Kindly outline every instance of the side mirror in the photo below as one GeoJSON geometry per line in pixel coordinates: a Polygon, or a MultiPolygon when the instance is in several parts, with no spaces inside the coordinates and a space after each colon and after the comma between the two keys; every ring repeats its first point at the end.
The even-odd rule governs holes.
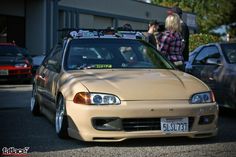
{"type": "Polygon", "coordinates": [[[50,59],[48,61],[48,68],[53,70],[57,72],[60,72],[60,65],[57,61],[50,59]]]}
{"type": "Polygon", "coordinates": [[[57,61],[49,59],[48,62],[49,65],[56,66],[58,64],[57,61]]]}
{"type": "Polygon", "coordinates": [[[213,65],[217,65],[221,66],[222,64],[220,59],[218,58],[208,58],[206,61],[207,64],[213,65]]]}

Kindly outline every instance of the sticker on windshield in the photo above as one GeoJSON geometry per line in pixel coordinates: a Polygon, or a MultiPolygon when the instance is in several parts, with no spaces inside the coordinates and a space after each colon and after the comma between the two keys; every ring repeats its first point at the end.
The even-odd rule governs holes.
{"type": "Polygon", "coordinates": [[[96,63],[95,68],[99,69],[108,68],[112,68],[112,65],[110,64],[97,64],[96,63]]]}

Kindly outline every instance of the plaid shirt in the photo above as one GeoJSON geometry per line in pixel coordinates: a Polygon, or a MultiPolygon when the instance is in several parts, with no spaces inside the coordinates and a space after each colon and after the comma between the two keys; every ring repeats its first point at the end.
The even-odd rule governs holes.
{"type": "Polygon", "coordinates": [[[184,44],[183,39],[180,33],[168,31],[164,31],[159,37],[158,35],[159,46],[158,44],[160,52],[163,54],[172,62],[180,61],[184,61],[182,53],[183,52],[184,44]]]}

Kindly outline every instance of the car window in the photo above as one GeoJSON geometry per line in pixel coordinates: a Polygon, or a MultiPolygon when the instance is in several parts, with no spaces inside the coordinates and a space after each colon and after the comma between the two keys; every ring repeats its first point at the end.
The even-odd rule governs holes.
{"type": "Polygon", "coordinates": [[[128,62],[135,62],[135,61],[137,58],[136,54],[131,46],[121,46],[119,49],[120,52],[123,58],[128,62]]]}
{"type": "Polygon", "coordinates": [[[217,47],[215,46],[210,46],[206,47],[203,47],[205,48],[201,49],[197,56],[195,58],[193,64],[206,64],[206,60],[209,58],[220,58],[221,56],[217,47]]]}
{"type": "Polygon", "coordinates": [[[33,60],[32,57],[29,52],[26,48],[18,47],[17,48],[24,56],[32,65],[33,60]]]}
{"type": "Polygon", "coordinates": [[[227,44],[223,44],[221,45],[222,49],[223,52],[227,62],[231,64],[236,64],[236,43],[229,43],[227,44]]]}
{"type": "Polygon", "coordinates": [[[66,53],[65,62],[65,70],[87,69],[91,69],[95,68],[97,69],[110,68],[152,68],[169,69],[173,68],[156,50],[146,43],[138,40],[120,39],[82,39],[78,40],[72,40],[66,53]]]}
{"type": "Polygon", "coordinates": [[[192,64],[194,59],[198,52],[199,51],[193,51],[193,52],[189,54],[189,57],[188,62],[192,64]]]}
{"type": "Polygon", "coordinates": [[[60,68],[61,70],[62,51],[62,47],[60,46],[58,46],[54,49],[53,49],[49,56],[44,60],[44,64],[46,68],[47,67],[50,71],[51,70],[55,72],[59,72],[60,68]]]}
{"type": "Polygon", "coordinates": [[[62,49],[62,45],[58,44],[60,45],[57,45],[53,48],[51,49],[49,53],[45,56],[42,62],[43,65],[45,65],[52,56],[57,52],[59,52],[57,51],[62,49]]]}
{"type": "Polygon", "coordinates": [[[23,57],[23,55],[16,46],[2,45],[0,47],[0,56],[10,56],[8,57],[14,56],[23,57]]]}

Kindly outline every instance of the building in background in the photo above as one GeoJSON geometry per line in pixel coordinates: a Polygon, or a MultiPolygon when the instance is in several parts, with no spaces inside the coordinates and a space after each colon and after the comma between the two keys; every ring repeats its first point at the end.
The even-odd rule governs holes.
{"type": "MultiPolygon", "coordinates": [[[[147,29],[148,23],[151,20],[156,20],[162,23],[164,23],[169,8],[157,6],[147,3],[135,0],[62,0],[2,0],[0,7],[0,42],[10,42],[15,41],[19,46],[26,47],[33,55],[40,54],[47,52],[57,43],[60,36],[59,29],[66,28],[91,28],[104,29],[108,27],[112,27],[116,28],[128,23],[132,25],[133,29],[147,29]]],[[[197,15],[190,13],[183,12],[183,18],[193,33],[198,29],[195,21],[197,15]]]]}

